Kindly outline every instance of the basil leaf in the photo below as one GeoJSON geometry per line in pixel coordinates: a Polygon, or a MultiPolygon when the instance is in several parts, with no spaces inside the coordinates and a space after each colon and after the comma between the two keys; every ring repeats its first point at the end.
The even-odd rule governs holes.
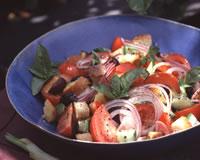
{"type": "Polygon", "coordinates": [[[100,59],[97,53],[93,51],[92,52],[92,65],[96,65],[100,64],[100,59]]]}
{"type": "Polygon", "coordinates": [[[57,73],[57,67],[56,63],[51,62],[49,56],[48,57],[48,52],[46,48],[44,46],[40,45],[39,45],[36,51],[36,55],[34,61],[32,65],[29,69],[29,70],[33,75],[32,81],[31,84],[32,94],[35,95],[39,93],[42,87],[47,80],[54,75],[58,74],[57,73]]]}
{"type": "Polygon", "coordinates": [[[111,98],[109,99],[123,98],[128,96],[128,92],[133,82],[133,80],[139,77],[144,77],[145,79],[148,75],[148,72],[144,69],[135,69],[126,73],[120,77],[119,77],[116,75],[112,78],[111,83],[109,88],[108,86],[101,84],[96,86],[95,89],[100,92],[106,95],[106,97],[111,98]]]}
{"type": "Polygon", "coordinates": [[[155,60],[156,62],[155,56],[158,52],[159,54],[159,48],[155,46],[151,46],[148,52],[149,58],[151,63],[152,62],[154,66],[155,64],[155,60]]]}
{"type": "Polygon", "coordinates": [[[105,96],[111,99],[115,99],[115,97],[112,93],[110,88],[107,86],[103,84],[98,84],[100,85],[95,85],[94,88],[96,90],[99,92],[103,93],[105,96]]]}
{"type": "Polygon", "coordinates": [[[196,67],[194,67],[186,74],[185,83],[189,84],[193,84],[199,81],[200,81],[200,66],[196,67]]]}
{"type": "Polygon", "coordinates": [[[32,73],[36,76],[42,79],[46,79],[50,78],[53,74],[52,69],[52,65],[48,55],[48,51],[47,50],[44,46],[40,45],[39,45],[36,51],[36,54],[35,59],[33,64],[30,68],[31,73],[32,73]]]}
{"type": "Polygon", "coordinates": [[[147,13],[146,12],[147,10],[151,5],[153,1],[154,0],[127,0],[129,7],[133,10],[140,13],[141,14],[147,13]]]}
{"type": "Polygon", "coordinates": [[[31,83],[32,96],[33,95],[37,95],[40,91],[42,87],[46,81],[46,80],[35,77],[33,77],[31,83]]]}
{"type": "Polygon", "coordinates": [[[110,49],[106,48],[96,48],[92,50],[95,52],[110,52],[110,49]]]}
{"type": "Polygon", "coordinates": [[[112,90],[113,90],[118,93],[121,91],[121,84],[120,86],[121,82],[120,77],[119,77],[116,75],[112,78],[111,82],[111,86],[112,90]]]}

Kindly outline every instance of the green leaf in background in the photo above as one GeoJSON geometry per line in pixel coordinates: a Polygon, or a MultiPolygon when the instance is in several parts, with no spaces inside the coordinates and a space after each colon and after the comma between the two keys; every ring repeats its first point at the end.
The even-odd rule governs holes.
{"type": "Polygon", "coordinates": [[[37,95],[40,91],[42,87],[46,81],[46,80],[35,77],[33,77],[31,83],[32,96],[33,95],[37,95]]]}
{"type": "Polygon", "coordinates": [[[151,5],[153,1],[154,0],[127,0],[129,7],[133,10],[141,14],[147,13],[146,12],[147,10],[151,5]]]}

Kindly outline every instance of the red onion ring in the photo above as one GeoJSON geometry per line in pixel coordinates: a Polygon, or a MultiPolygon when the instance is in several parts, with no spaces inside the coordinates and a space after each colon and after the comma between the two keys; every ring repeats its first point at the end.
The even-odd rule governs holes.
{"type": "Polygon", "coordinates": [[[81,102],[82,101],[89,102],[93,99],[95,94],[96,94],[96,90],[90,87],[89,87],[85,89],[81,94],[77,96],[78,101],[81,102]]]}
{"type": "Polygon", "coordinates": [[[179,78],[180,78],[186,75],[187,72],[185,72],[187,71],[180,67],[172,67],[170,68],[165,72],[171,74],[174,72],[177,72],[179,76],[179,78]]]}
{"type": "MultiPolygon", "coordinates": [[[[142,127],[142,123],[140,117],[140,116],[136,108],[129,100],[117,99],[118,100],[114,100],[109,102],[105,104],[106,109],[109,110],[112,108],[118,108],[116,111],[115,110],[109,114],[113,115],[112,116],[112,117],[117,115],[117,114],[121,115],[128,116],[133,119],[131,120],[136,123],[132,125],[134,125],[135,126],[136,132],[137,137],[140,137],[142,128],[141,125],[142,127]],[[121,107],[120,110],[119,107],[120,107],[121,107]]],[[[119,124],[119,129],[122,128],[122,124],[123,126],[125,122],[122,119],[120,126],[119,124]]]]}
{"type": "Polygon", "coordinates": [[[167,57],[163,55],[161,56],[164,61],[168,62],[174,66],[176,66],[184,69],[186,72],[190,70],[191,68],[192,67],[188,67],[175,61],[167,59],[168,58],[164,58],[167,57]]]}

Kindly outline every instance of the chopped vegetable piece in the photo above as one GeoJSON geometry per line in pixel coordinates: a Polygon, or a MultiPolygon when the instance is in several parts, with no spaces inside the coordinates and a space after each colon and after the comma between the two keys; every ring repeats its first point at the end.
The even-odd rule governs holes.
{"type": "Polygon", "coordinates": [[[63,92],[64,94],[69,93],[73,93],[77,95],[78,95],[84,91],[91,83],[89,79],[85,77],[82,76],[80,77],[74,81],[71,82],[67,84],[67,86],[65,87],[63,92]]]}
{"type": "Polygon", "coordinates": [[[181,116],[181,117],[177,119],[177,120],[172,123],[171,127],[174,132],[175,132],[187,129],[192,127],[191,123],[189,121],[185,116],[181,116]]]}
{"type": "Polygon", "coordinates": [[[178,118],[182,116],[186,116],[191,113],[199,120],[200,120],[200,104],[194,104],[194,105],[186,107],[186,108],[179,111],[175,112],[175,117],[178,118]]]}
{"type": "Polygon", "coordinates": [[[92,141],[93,140],[91,134],[89,133],[84,133],[80,134],[81,133],[75,135],[76,137],[76,139],[84,141],[92,141]]]}
{"type": "Polygon", "coordinates": [[[131,129],[127,130],[118,130],[117,133],[117,139],[119,143],[126,142],[135,141],[136,139],[136,133],[135,129],[131,129]]]}
{"type": "Polygon", "coordinates": [[[88,119],[84,120],[82,120],[78,121],[78,132],[81,133],[85,133],[89,132],[89,126],[90,120],[88,119]]]}
{"type": "Polygon", "coordinates": [[[75,115],[77,120],[83,120],[89,118],[90,114],[90,112],[88,104],[85,102],[75,102],[73,103],[74,107],[75,115]]]}
{"type": "Polygon", "coordinates": [[[47,122],[51,122],[55,121],[56,117],[56,109],[54,105],[47,99],[45,102],[43,109],[44,115],[43,113],[43,117],[47,122]]]}
{"type": "Polygon", "coordinates": [[[188,119],[192,126],[197,126],[195,125],[199,124],[199,122],[195,116],[191,113],[187,115],[187,119],[188,119]]]}
{"type": "Polygon", "coordinates": [[[147,77],[147,79],[142,82],[141,80],[140,85],[146,84],[150,84],[152,83],[156,84],[158,83],[166,85],[171,89],[177,92],[178,93],[180,93],[180,89],[178,79],[174,76],[171,74],[159,72],[157,73],[156,73],[147,77]]]}
{"type": "Polygon", "coordinates": [[[172,103],[173,108],[177,109],[178,110],[182,109],[187,108],[193,104],[191,100],[187,97],[183,96],[177,96],[173,98],[172,103]]]}
{"type": "Polygon", "coordinates": [[[122,47],[123,45],[123,41],[121,37],[116,37],[113,42],[112,45],[112,52],[122,47]]]}
{"type": "Polygon", "coordinates": [[[74,134],[76,127],[76,122],[74,112],[73,106],[71,103],[67,108],[65,112],[63,113],[58,122],[57,129],[58,133],[60,133],[60,134],[71,138],[75,135],[74,134]]]}
{"type": "Polygon", "coordinates": [[[56,105],[56,111],[57,117],[59,117],[64,113],[66,106],[62,103],[58,103],[60,104],[56,105]]]}
{"type": "Polygon", "coordinates": [[[110,115],[104,106],[104,104],[97,109],[91,119],[90,128],[90,130],[93,140],[97,142],[117,142],[116,129],[116,125],[115,127],[114,123],[111,118],[110,115]]]}
{"type": "Polygon", "coordinates": [[[148,138],[151,139],[157,138],[163,136],[163,133],[161,132],[154,131],[150,131],[148,134],[148,138]]]}

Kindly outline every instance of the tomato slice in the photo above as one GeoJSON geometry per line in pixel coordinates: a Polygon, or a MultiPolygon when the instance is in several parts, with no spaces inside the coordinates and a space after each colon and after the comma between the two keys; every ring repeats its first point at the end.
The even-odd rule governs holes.
{"type": "Polygon", "coordinates": [[[159,121],[163,122],[166,126],[170,127],[172,123],[172,120],[169,114],[164,112],[163,113],[160,118],[159,121]]]}
{"type": "Polygon", "coordinates": [[[117,129],[114,124],[109,114],[104,105],[99,106],[93,115],[91,119],[90,127],[90,131],[94,141],[99,142],[117,142],[117,138],[116,133],[117,129]]]}
{"type": "Polygon", "coordinates": [[[121,37],[117,36],[114,40],[112,44],[112,46],[111,50],[114,51],[122,47],[123,45],[123,41],[121,37]]]}
{"type": "Polygon", "coordinates": [[[140,82],[144,84],[158,83],[163,84],[167,86],[178,93],[180,93],[180,88],[178,80],[174,75],[166,73],[159,72],[154,74],[153,74],[146,78],[148,79],[144,80],[144,82],[140,82]]]}
{"type": "Polygon", "coordinates": [[[168,126],[164,123],[161,121],[156,121],[155,126],[155,130],[164,134],[165,135],[169,134],[171,131],[171,130],[170,126],[168,126]]]}
{"type": "Polygon", "coordinates": [[[123,74],[131,70],[136,68],[137,67],[133,64],[129,62],[125,62],[127,63],[123,63],[117,66],[115,70],[115,73],[119,74],[123,74]]]}
{"type": "Polygon", "coordinates": [[[142,104],[137,104],[135,105],[140,115],[142,123],[143,128],[146,129],[150,127],[154,124],[155,117],[155,113],[154,108],[152,105],[153,104],[148,103],[144,103],[142,104]]]}
{"type": "Polygon", "coordinates": [[[177,62],[184,65],[186,68],[190,69],[191,67],[191,66],[188,60],[182,55],[178,53],[170,53],[172,54],[168,54],[164,56],[164,58],[167,62],[169,60],[177,62]]]}
{"type": "Polygon", "coordinates": [[[74,78],[78,76],[85,75],[86,73],[86,71],[81,69],[79,69],[76,67],[76,63],[81,59],[81,56],[79,55],[75,55],[77,56],[72,56],[70,57],[63,63],[59,66],[59,71],[60,73],[68,76],[72,78],[74,78]]]}
{"type": "Polygon", "coordinates": [[[73,105],[71,104],[60,118],[58,122],[57,129],[58,133],[60,133],[62,135],[72,138],[73,136],[73,130],[75,123],[74,124],[75,120],[75,116],[73,115],[74,109],[73,110],[73,105]]]}
{"type": "Polygon", "coordinates": [[[191,113],[199,120],[200,120],[200,104],[195,104],[189,107],[176,112],[175,113],[175,117],[178,118],[182,116],[186,116],[191,113]]]}

